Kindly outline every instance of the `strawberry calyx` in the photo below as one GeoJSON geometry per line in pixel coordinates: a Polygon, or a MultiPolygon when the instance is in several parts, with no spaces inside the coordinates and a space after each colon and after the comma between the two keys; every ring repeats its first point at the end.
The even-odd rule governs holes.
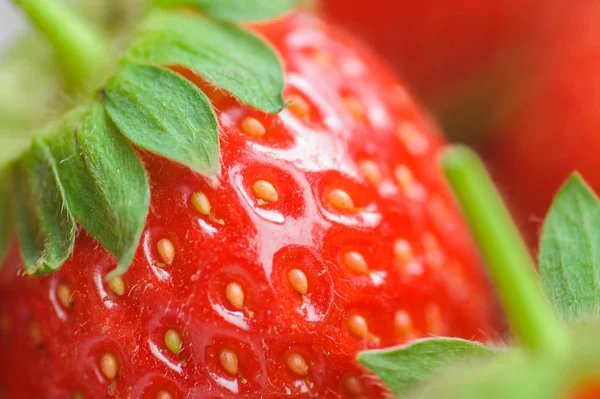
{"type": "Polygon", "coordinates": [[[116,278],[127,270],[138,246],[149,208],[150,190],[145,170],[132,145],[169,158],[213,180],[219,173],[219,125],[212,105],[201,89],[170,68],[175,66],[192,71],[239,100],[267,113],[277,113],[283,109],[283,68],[275,51],[263,39],[232,21],[270,19],[287,11],[292,6],[289,0],[239,0],[221,1],[161,0],[151,7],[141,20],[128,48],[117,57],[109,53],[108,39],[65,6],[57,2],[44,0],[14,0],[48,39],[72,88],[80,94],[95,86],[94,94],[61,117],[35,132],[31,143],[23,153],[2,166],[0,176],[3,195],[0,204],[0,256],[4,255],[11,239],[16,231],[25,270],[31,275],[44,275],[59,269],[71,254],[78,224],[86,229],[100,244],[117,258],[118,266],[106,279],[116,278]]]}
{"type": "Polygon", "coordinates": [[[491,343],[486,351],[478,343],[455,339],[439,338],[423,339],[398,348],[360,353],[358,360],[380,376],[398,396],[425,399],[444,398],[518,398],[551,399],[569,397],[590,381],[595,381],[600,373],[600,347],[597,343],[599,300],[597,293],[599,262],[595,255],[600,231],[600,202],[580,176],[575,174],[565,184],[558,194],[544,224],[540,249],[540,284],[534,271],[535,265],[481,161],[472,151],[461,146],[447,149],[442,158],[442,165],[473,233],[502,303],[518,347],[512,348],[491,343]]]}

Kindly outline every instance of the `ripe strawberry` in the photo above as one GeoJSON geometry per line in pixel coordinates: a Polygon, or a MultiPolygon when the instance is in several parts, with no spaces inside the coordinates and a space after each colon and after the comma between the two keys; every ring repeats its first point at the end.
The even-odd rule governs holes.
{"type": "Polygon", "coordinates": [[[498,332],[496,310],[475,252],[436,163],[436,155],[445,143],[429,120],[416,108],[398,81],[374,56],[345,34],[307,15],[294,15],[254,28],[278,50],[285,67],[285,110],[273,116],[251,108],[184,67],[173,68],[205,91],[210,98],[220,122],[220,173],[217,179],[206,178],[171,160],[137,149],[150,180],[151,204],[141,243],[127,272],[105,283],[104,278],[118,263],[88,232],[80,229],[71,257],[60,269],[46,277],[24,277],[17,251],[12,249],[0,274],[0,379],[6,397],[129,397],[133,398],[316,397],[385,397],[387,390],[354,361],[358,350],[386,347],[429,335],[445,335],[484,340],[498,332]]]}
{"type": "Polygon", "coordinates": [[[528,38],[547,17],[562,8],[566,2],[559,0],[462,0],[458,1],[436,0],[377,0],[366,7],[364,1],[354,0],[320,0],[320,7],[329,18],[344,25],[364,39],[384,56],[396,69],[405,80],[409,87],[434,110],[446,127],[449,135],[463,138],[469,135],[481,134],[480,128],[487,126],[488,113],[502,95],[507,83],[512,82],[528,59],[528,38]]]}
{"type": "Polygon", "coordinates": [[[486,144],[491,165],[495,176],[531,244],[537,242],[541,221],[549,208],[552,198],[564,180],[575,170],[579,171],[594,188],[600,189],[597,152],[600,148],[597,131],[600,127],[600,115],[597,110],[600,100],[600,80],[596,74],[600,64],[600,40],[596,39],[597,26],[596,22],[600,14],[600,8],[594,1],[574,12],[565,15],[548,27],[541,38],[536,54],[539,60],[527,74],[531,77],[518,88],[505,106],[509,111],[504,113],[499,120],[493,140],[486,144]]]}

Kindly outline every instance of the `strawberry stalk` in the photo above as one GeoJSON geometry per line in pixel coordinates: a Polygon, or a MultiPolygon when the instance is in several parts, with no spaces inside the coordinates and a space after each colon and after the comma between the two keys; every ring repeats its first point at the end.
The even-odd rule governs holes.
{"type": "Polygon", "coordinates": [[[560,354],[564,352],[567,338],[551,306],[543,294],[535,273],[535,265],[529,252],[481,161],[471,150],[459,146],[448,149],[442,156],[443,168],[479,246],[506,312],[512,329],[516,336],[530,352],[544,354],[560,354]]]}
{"type": "Polygon", "coordinates": [[[53,48],[64,73],[66,80],[72,91],[89,89],[95,86],[106,74],[109,63],[109,47],[108,40],[98,31],[74,12],[62,2],[55,0],[12,0],[15,4],[21,8],[38,31],[44,35],[53,48]]]}

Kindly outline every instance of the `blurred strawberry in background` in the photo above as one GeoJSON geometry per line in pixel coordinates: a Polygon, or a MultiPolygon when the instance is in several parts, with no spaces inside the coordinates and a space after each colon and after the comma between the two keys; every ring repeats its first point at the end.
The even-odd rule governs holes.
{"type": "Polygon", "coordinates": [[[597,192],[600,188],[600,1],[591,1],[585,3],[547,24],[532,55],[538,61],[530,67],[514,90],[510,100],[498,108],[499,115],[493,133],[483,147],[498,183],[502,188],[531,244],[537,242],[542,219],[545,215],[555,192],[572,171],[578,170],[597,192]]]}
{"type": "Polygon", "coordinates": [[[365,39],[394,65],[408,85],[438,116],[450,136],[463,138],[479,134],[488,124],[488,114],[504,91],[507,82],[517,78],[522,64],[528,63],[528,40],[549,15],[565,4],[567,0],[374,0],[367,2],[360,0],[321,0],[320,9],[331,19],[346,26],[365,39]]]}

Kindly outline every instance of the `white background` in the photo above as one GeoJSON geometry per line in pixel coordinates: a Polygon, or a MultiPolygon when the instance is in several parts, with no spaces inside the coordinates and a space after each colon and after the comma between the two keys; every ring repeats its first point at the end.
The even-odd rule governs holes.
{"type": "Polygon", "coordinates": [[[15,8],[11,3],[10,0],[0,0],[0,51],[5,48],[6,44],[11,40],[22,27],[23,21],[21,17],[15,8]]]}

